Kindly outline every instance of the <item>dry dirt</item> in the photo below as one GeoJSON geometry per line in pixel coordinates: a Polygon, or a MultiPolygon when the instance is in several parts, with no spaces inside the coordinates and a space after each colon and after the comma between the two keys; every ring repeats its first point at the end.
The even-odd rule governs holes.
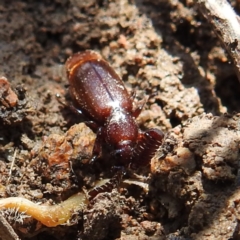
{"type": "MultiPolygon", "coordinates": [[[[76,211],[66,224],[55,227],[47,227],[15,209],[2,209],[1,213],[21,239],[92,239],[150,240],[165,239],[177,240],[194,239],[240,239],[240,174],[239,168],[240,120],[240,86],[231,63],[220,43],[204,18],[195,6],[194,1],[162,0],[113,0],[83,1],[71,0],[13,1],[2,0],[0,4],[0,76],[5,76],[0,81],[0,198],[21,196],[39,204],[49,204],[60,203],[76,192],[92,188],[97,180],[112,177],[111,161],[107,156],[92,166],[86,163],[90,158],[95,136],[87,126],[60,101],[69,101],[67,81],[64,66],[66,59],[73,53],[88,49],[96,50],[108,61],[122,78],[129,91],[136,90],[137,100],[151,96],[137,121],[142,129],[153,127],[161,129],[165,134],[164,142],[148,168],[140,169],[126,175],[122,184],[111,192],[101,193],[95,198],[81,211],[76,211]],[[57,93],[62,100],[58,101],[57,93]]],[[[0,236],[3,240],[12,238],[0,236]]]]}

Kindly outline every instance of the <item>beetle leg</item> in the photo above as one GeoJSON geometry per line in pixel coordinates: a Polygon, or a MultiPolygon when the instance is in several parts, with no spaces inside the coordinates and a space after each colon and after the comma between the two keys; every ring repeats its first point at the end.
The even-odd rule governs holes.
{"type": "Polygon", "coordinates": [[[136,91],[134,90],[133,89],[130,93],[130,98],[132,102],[133,102],[136,96],[136,91]]]}
{"type": "Polygon", "coordinates": [[[71,102],[68,106],[68,107],[72,112],[80,117],[85,118],[87,118],[85,116],[80,109],[77,109],[71,102]]]}
{"type": "MultiPolygon", "coordinates": [[[[148,95],[147,99],[144,99],[138,102],[137,105],[136,109],[133,110],[132,113],[135,118],[137,118],[141,112],[146,102],[148,102],[150,98],[154,97],[157,93],[156,92],[152,93],[149,97],[148,95]]],[[[135,93],[134,95],[132,94],[131,98],[133,102],[134,98],[133,100],[132,97],[135,97],[135,93]]]]}
{"type": "Polygon", "coordinates": [[[94,132],[96,133],[97,132],[99,128],[97,124],[95,123],[97,122],[91,121],[85,121],[84,123],[94,132]]]}
{"type": "Polygon", "coordinates": [[[64,98],[63,100],[63,96],[60,94],[58,93],[55,95],[58,102],[65,107],[68,106],[68,105],[65,100],[64,98]]]}
{"type": "Polygon", "coordinates": [[[114,188],[118,188],[118,187],[122,180],[122,178],[125,174],[125,169],[124,171],[122,167],[121,169],[117,171],[115,175],[108,181],[102,185],[98,186],[94,188],[88,192],[89,200],[91,200],[97,196],[98,194],[106,192],[111,192],[114,188]]]}
{"type": "Polygon", "coordinates": [[[143,100],[138,102],[137,105],[137,107],[132,111],[132,115],[136,118],[138,117],[142,110],[147,100],[143,99],[143,100]]]}
{"type": "Polygon", "coordinates": [[[76,108],[72,102],[70,103],[66,102],[66,101],[61,94],[56,94],[57,101],[64,107],[65,107],[71,110],[71,112],[72,112],[77,115],[85,119],[86,119],[85,115],[83,113],[80,109],[76,108]]]}
{"type": "Polygon", "coordinates": [[[126,175],[127,172],[126,171],[125,167],[121,166],[112,166],[111,171],[113,173],[115,173],[114,176],[117,174],[121,176],[121,178],[126,175]]]}
{"type": "Polygon", "coordinates": [[[142,133],[139,133],[138,140],[136,147],[134,149],[133,158],[134,162],[132,162],[134,166],[137,165],[145,166],[145,165],[149,164],[150,161],[162,143],[162,138],[163,140],[164,135],[161,130],[156,129],[152,128],[154,129],[150,129],[142,133]]]}
{"type": "Polygon", "coordinates": [[[93,149],[93,154],[91,160],[88,162],[91,164],[93,164],[97,158],[101,155],[102,149],[102,128],[99,128],[97,134],[93,149]]]}

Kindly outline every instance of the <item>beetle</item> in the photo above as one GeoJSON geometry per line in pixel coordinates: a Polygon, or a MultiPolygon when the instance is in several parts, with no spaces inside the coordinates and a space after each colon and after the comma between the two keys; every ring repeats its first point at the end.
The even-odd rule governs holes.
{"type": "Polygon", "coordinates": [[[130,95],[125,87],[123,82],[111,66],[95,51],[88,50],[76,53],[67,59],[65,66],[69,83],[69,90],[73,106],[78,112],[85,116],[88,120],[87,124],[97,135],[93,151],[92,161],[98,158],[102,150],[102,142],[110,148],[110,155],[115,159],[117,166],[134,165],[144,166],[148,164],[158,148],[162,144],[163,135],[162,131],[155,129],[149,129],[145,131],[140,130],[136,120],[141,111],[142,105],[135,109],[133,107],[133,99],[130,95]]]}

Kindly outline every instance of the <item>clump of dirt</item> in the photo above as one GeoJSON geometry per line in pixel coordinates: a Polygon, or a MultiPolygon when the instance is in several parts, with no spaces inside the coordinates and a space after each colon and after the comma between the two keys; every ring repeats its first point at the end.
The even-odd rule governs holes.
{"type": "Polygon", "coordinates": [[[15,197],[22,197],[41,204],[53,205],[61,202],[77,192],[89,191],[97,182],[113,176],[111,158],[106,154],[93,165],[89,164],[96,135],[66,106],[70,104],[67,91],[67,82],[64,64],[67,58],[76,52],[91,49],[99,52],[112,66],[121,77],[130,92],[136,92],[136,100],[148,99],[137,121],[142,129],[154,127],[161,129],[165,134],[164,142],[147,168],[128,171],[119,187],[110,193],[104,192],[96,196],[83,211],[76,211],[66,224],[52,228],[46,227],[23,213],[18,213],[17,209],[1,211],[21,239],[156,239],[222,239],[239,238],[239,150],[239,115],[233,112],[239,112],[238,82],[232,65],[228,63],[228,59],[220,43],[195,5],[194,1],[156,1],[150,0],[122,1],[78,1],[73,0],[15,1],[13,5],[4,0],[0,3],[0,60],[1,64],[0,77],[0,198],[15,197]]]}

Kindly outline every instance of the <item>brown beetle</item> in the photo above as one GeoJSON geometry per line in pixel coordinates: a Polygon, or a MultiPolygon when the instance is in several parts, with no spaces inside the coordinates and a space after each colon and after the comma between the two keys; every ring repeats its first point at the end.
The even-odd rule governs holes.
{"type": "Polygon", "coordinates": [[[107,62],[97,53],[93,51],[86,51],[77,53],[70,57],[66,62],[67,74],[70,86],[69,89],[72,99],[74,107],[91,121],[87,123],[90,128],[97,133],[97,136],[93,152],[93,160],[98,157],[101,151],[103,142],[111,149],[111,154],[116,159],[117,165],[122,166],[129,164],[140,165],[147,165],[160,145],[162,144],[163,134],[159,129],[150,129],[144,132],[140,130],[136,122],[136,119],[140,113],[142,107],[133,110],[133,102],[124,85],[121,79],[107,62]]]}

